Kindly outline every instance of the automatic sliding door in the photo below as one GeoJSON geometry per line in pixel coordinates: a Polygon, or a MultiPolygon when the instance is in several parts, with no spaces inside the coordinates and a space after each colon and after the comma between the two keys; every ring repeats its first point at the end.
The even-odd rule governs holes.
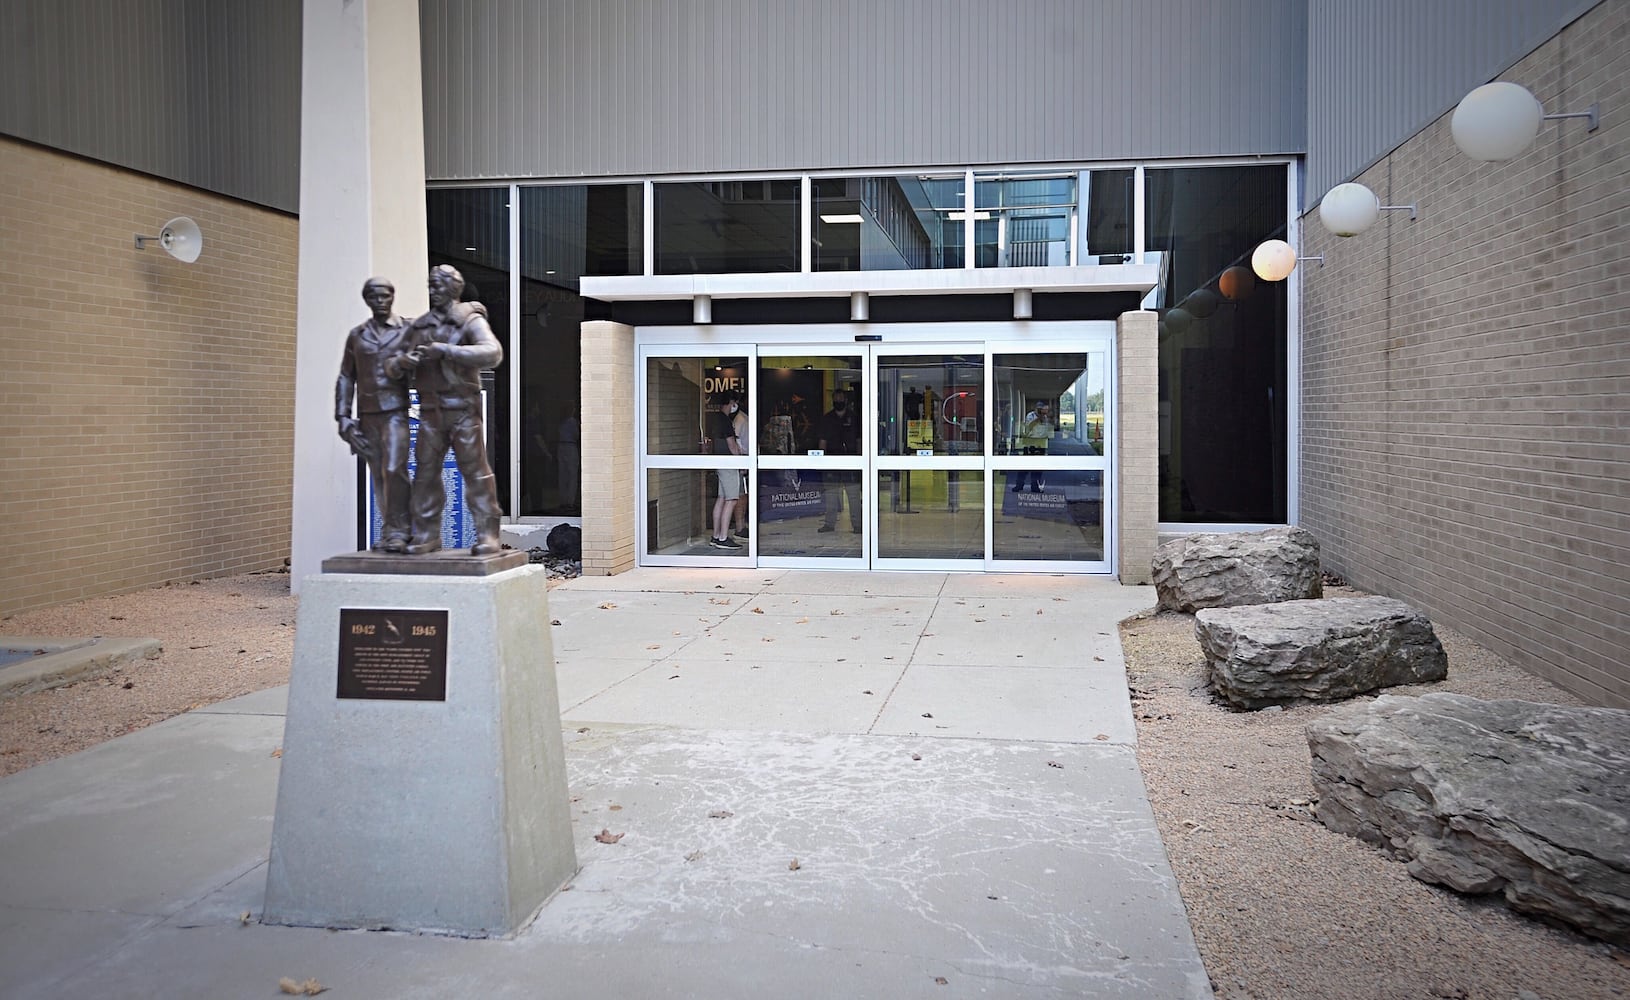
{"type": "Polygon", "coordinates": [[[867,357],[862,350],[845,351],[828,347],[765,347],[757,362],[757,447],[756,542],[760,565],[864,568],[867,564],[867,508],[872,491],[864,449],[872,407],[863,391],[867,357]]]}
{"type": "Polygon", "coordinates": [[[984,401],[987,395],[985,359],[982,350],[913,346],[909,348],[874,348],[877,422],[875,428],[876,564],[879,568],[924,569],[980,568],[985,558],[986,536],[984,401]]]}

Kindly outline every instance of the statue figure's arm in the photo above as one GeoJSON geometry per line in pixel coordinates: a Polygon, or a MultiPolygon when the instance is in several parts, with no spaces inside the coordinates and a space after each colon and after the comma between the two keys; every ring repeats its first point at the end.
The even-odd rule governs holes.
{"type": "Polygon", "coordinates": [[[483,312],[471,311],[463,325],[463,344],[443,344],[442,357],[459,366],[484,370],[496,368],[503,358],[502,345],[491,329],[483,312]]]}
{"type": "Polygon", "coordinates": [[[352,408],[357,379],[356,365],[350,336],[348,334],[346,341],[335,389],[335,419],[342,422],[352,417],[352,408]]]}

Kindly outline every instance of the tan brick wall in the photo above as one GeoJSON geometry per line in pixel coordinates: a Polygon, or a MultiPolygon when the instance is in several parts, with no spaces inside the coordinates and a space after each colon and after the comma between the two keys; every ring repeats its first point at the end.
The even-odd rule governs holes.
{"type": "Polygon", "coordinates": [[[1597,704],[1630,706],[1630,240],[1630,2],[1604,2],[1501,77],[1528,86],[1550,112],[1575,111],[1600,101],[1602,126],[1593,134],[1577,119],[1543,123],[1537,142],[1513,162],[1480,164],[1458,153],[1446,114],[1359,178],[1389,204],[1419,203],[1419,222],[1395,211],[1359,238],[1336,239],[1310,216],[1303,253],[1326,255],[1325,267],[1303,273],[1302,523],[1320,537],[1326,566],[1364,588],[1403,598],[1520,664],[1597,704]]]}
{"type": "Polygon", "coordinates": [[[633,327],[603,320],[582,323],[582,469],[582,572],[586,575],[616,575],[635,566],[635,482],[636,466],[633,400],[637,399],[633,327]]]}
{"type": "Polygon", "coordinates": [[[1117,572],[1121,584],[1140,585],[1151,582],[1151,562],[1157,539],[1158,513],[1158,345],[1157,317],[1154,312],[1140,311],[1123,314],[1118,321],[1116,419],[1118,472],[1115,479],[1118,519],[1117,572]]]}
{"type": "Polygon", "coordinates": [[[0,271],[0,351],[0,590],[0,614],[161,583],[280,566],[289,552],[297,219],[256,206],[0,137],[0,230],[4,235],[4,267],[0,271]],[[204,231],[204,254],[192,265],[178,262],[154,244],[138,252],[134,234],[156,235],[164,222],[181,214],[195,219],[204,231]]]}

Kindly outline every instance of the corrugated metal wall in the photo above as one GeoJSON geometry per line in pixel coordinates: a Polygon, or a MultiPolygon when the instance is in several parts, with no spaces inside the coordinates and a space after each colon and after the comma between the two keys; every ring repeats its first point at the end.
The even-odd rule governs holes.
{"type": "Polygon", "coordinates": [[[1351,179],[1456,105],[1469,90],[1489,81],[1596,4],[1596,0],[1314,0],[1308,5],[1307,166],[1304,206],[1313,206],[1332,186],[1351,179]]]}
{"type": "Polygon", "coordinates": [[[5,0],[0,5],[0,131],[16,137],[286,211],[297,211],[299,188],[301,0],[5,0]]]}
{"type": "Polygon", "coordinates": [[[433,179],[599,176],[659,173],[1066,161],[1117,158],[1299,152],[1304,148],[1306,0],[1016,0],[823,0],[421,0],[428,174],[433,179]]]}

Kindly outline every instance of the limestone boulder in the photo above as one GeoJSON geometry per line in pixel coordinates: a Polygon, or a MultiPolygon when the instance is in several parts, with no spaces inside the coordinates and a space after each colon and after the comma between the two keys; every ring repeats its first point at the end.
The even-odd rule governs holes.
{"type": "Polygon", "coordinates": [[[1442,680],[1447,674],[1447,658],[1428,618],[1406,603],[1382,596],[1281,602],[1242,607],[1205,609],[1196,614],[1196,635],[1206,657],[1206,679],[1215,692],[1234,707],[1252,710],[1274,705],[1337,700],[1390,686],[1442,680]]]}
{"type": "Polygon", "coordinates": [[[1192,613],[1203,608],[1261,604],[1322,597],[1319,542],[1311,532],[1298,527],[1277,527],[1255,532],[1191,534],[1159,545],[1150,566],[1160,609],[1192,613]]]}
{"type": "Polygon", "coordinates": [[[1432,693],[1417,697],[1388,695],[1336,709],[1307,727],[1319,819],[1327,828],[1375,843],[1402,859],[1413,877],[1470,894],[1501,894],[1513,909],[1562,922],[1621,947],[1630,946],[1630,712],[1432,693]]]}

